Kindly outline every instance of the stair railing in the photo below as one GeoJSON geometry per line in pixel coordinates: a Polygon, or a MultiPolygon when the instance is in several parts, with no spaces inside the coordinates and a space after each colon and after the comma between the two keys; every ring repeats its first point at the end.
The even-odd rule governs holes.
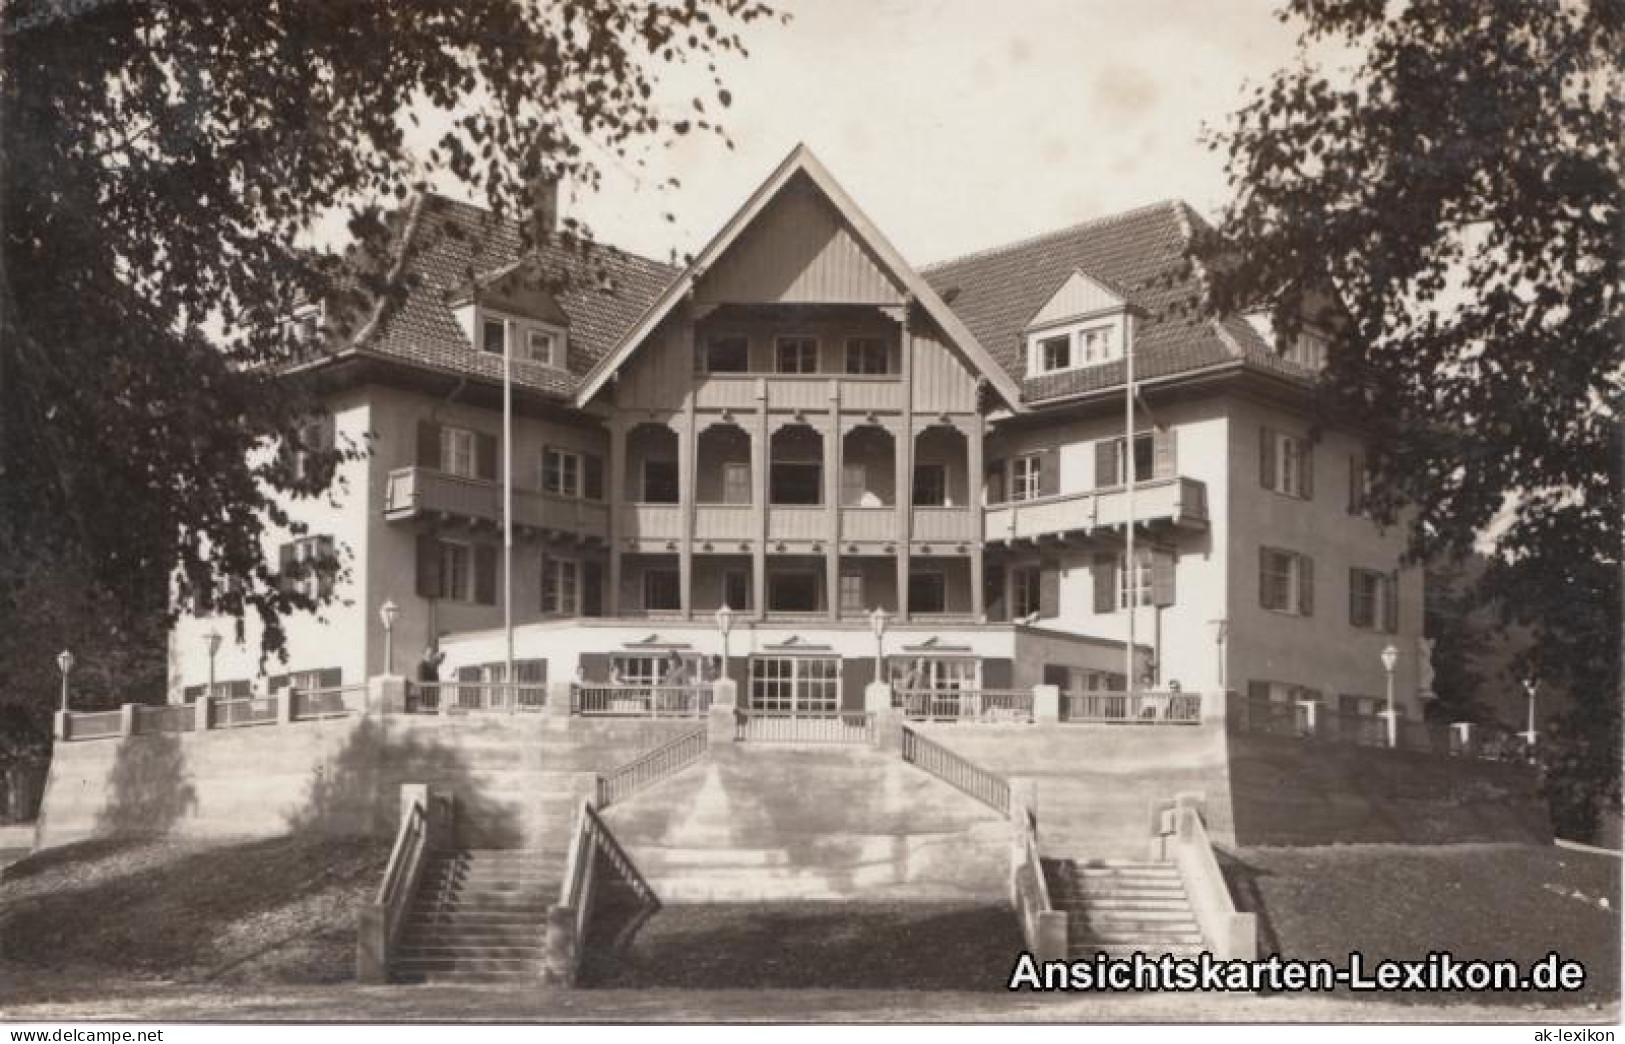
{"type": "Polygon", "coordinates": [[[985,804],[1007,818],[1011,813],[1009,782],[1002,777],[970,762],[959,755],[905,726],[902,730],[901,754],[904,761],[913,764],[985,804]]]}
{"type": "Polygon", "coordinates": [[[1028,949],[1038,961],[1064,960],[1068,954],[1069,914],[1054,909],[1040,853],[1036,812],[1029,807],[1017,812],[1017,841],[1012,850],[1012,897],[1028,949]]]}
{"type": "Polygon", "coordinates": [[[706,756],[709,740],[708,728],[699,728],[680,735],[632,760],[598,779],[596,793],[596,807],[601,810],[623,801],[686,768],[706,756]]]}
{"type": "Polygon", "coordinates": [[[424,867],[429,837],[427,795],[415,799],[405,810],[382,882],[373,902],[362,909],[358,926],[357,980],[363,983],[387,983],[390,954],[405,918],[404,914],[418,888],[424,867]]]}
{"type": "Polygon", "coordinates": [[[567,855],[559,904],[550,911],[547,938],[547,978],[556,983],[573,986],[578,975],[597,892],[600,868],[606,869],[627,886],[637,901],[639,911],[617,935],[612,945],[622,949],[640,927],[661,908],[662,903],[610,831],[589,799],[581,802],[567,855]]]}
{"type": "Polygon", "coordinates": [[[1215,958],[1249,960],[1257,957],[1258,937],[1256,914],[1237,911],[1218,862],[1203,818],[1200,796],[1182,794],[1169,809],[1163,806],[1163,814],[1157,816],[1164,851],[1176,865],[1196,920],[1209,949],[1215,958]]]}

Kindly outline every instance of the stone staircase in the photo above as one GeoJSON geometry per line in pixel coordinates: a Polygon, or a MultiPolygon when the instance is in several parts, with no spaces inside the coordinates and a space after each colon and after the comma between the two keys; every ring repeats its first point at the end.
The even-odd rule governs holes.
{"type": "Polygon", "coordinates": [[[1154,862],[1119,859],[1079,860],[1045,858],[1044,867],[1053,906],[1069,913],[1069,957],[1086,957],[1101,951],[1123,957],[1142,950],[1149,956],[1194,954],[1203,950],[1203,938],[1177,868],[1172,862],[1154,862]]]}
{"type": "Polygon", "coordinates": [[[390,959],[390,980],[397,982],[540,982],[543,975],[547,911],[559,901],[563,857],[534,850],[500,849],[460,849],[432,853],[390,959]]]}

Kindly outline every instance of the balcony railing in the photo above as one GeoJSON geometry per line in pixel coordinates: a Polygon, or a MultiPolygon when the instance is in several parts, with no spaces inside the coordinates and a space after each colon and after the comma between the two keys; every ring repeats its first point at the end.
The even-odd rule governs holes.
{"type": "Polygon", "coordinates": [[[1196,693],[1170,692],[1090,692],[1064,694],[1062,698],[1062,721],[1078,723],[1115,723],[1195,725],[1201,722],[1201,696],[1196,693]]]}
{"type": "Polygon", "coordinates": [[[621,536],[650,540],[679,540],[682,536],[682,507],[677,504],[632,504],[620,506],[621,536]]]}
{"type": "Polygon", "coordinates": [[[937,722],[994,724],[1029,723],[1033,721],[1033,694],[1031,690],[996,689],[966,689],[962,690],[898,690],[894,695],[894,704],[902,709],[905,717],[912,720],[925,720],[937,722]]]}
{"type": "Polygon", "coordinates": [[[913,515],[913,539],[917,542],[966,542],[976,539],[973,529],[973,515],[968,507],[915,507],[913,515]]]}
{"type": "Polygon", "coordinates": [[[826,523],[827,511],[823,506],[774,506],[769,508],[769,540],[808,540],[831,539],[833,535],[829,533],[826,523]]]}
{"type": "Polygon", "coordinates": [[[841,540],[866,541],[882,541],[899,539],[898,511],[895,506],[877,507],[843,507],[841,511],[841,540]]]}
{"type": "MultiPolygon", "coordinates": [[[[390,471],[383,510],[388,520],[410,519],[427,512],[500,523],[502,516],[502,486],[497,482],[449,474],[428,468],[414,466],[390,471]]],[[[514,523],[519,526],[603,538],[608,531],[608,508],[600,502],[547,494],[533,489],[516,488],[513,492],[514,523]]]]}
{"type": "Polygon", "coordinates": [[[760,534],[755,521],[757,517],[751,504],[701,504],[696,507],[695,538],[702,541],[737,541],[749,539],[760,534]]]}
{"type": "Polygon", "coordinates": [[[441,682],[437,683],[413,683],[408,686],[406,708],[409,713],[537,712],[545,709],[547,693],[546,685],[518,683],[441,682]]]}
{"type": "MultiPolygon", "coordinates": [[[[1008,502],[987,508],[985,519],[985,535],[988,540],[1014,540],[1123,524],[1128,520],[1127,489],[1123,485],[1094,490],[1057,494],[1033,500],[1008,502]]],[[[1180,477],[1135,483],[1134,519],[1140,523],[1165,519],[1179,527],[1205,529],[1208,518],[1205,484],[1199,480],[1180,477]]]]}
{"type": "Polygon", "coordinates": [[[754,374],[713,374],[697,378],[694,403],[701,409],[747,411],[759,407],[759,391],[769,409],[823,409],[828,405],[831,381],[838,381],[843,410],[859,412],[900,412],[908,390],[898,375],[869,375],[826,374],[796,375],[758,373],[754,374]]]}

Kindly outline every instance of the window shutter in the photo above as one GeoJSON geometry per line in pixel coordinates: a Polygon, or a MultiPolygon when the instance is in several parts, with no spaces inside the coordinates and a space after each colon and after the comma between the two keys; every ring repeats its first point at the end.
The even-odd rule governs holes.
{"type": "Polygon", "coordinates": [[[1356,568],[1351,568],[1348,572],[1348,619],[1351,626],[1361,626],[1358,609],[1360,577],[1360,570],[1356,568]]]}
{"type": "Polygon", "coordinates": [[[1065,665],[1045,664],[1042,670],[1042,684],[1055,686],[1064,692],[1068,691],[1070,679],[1069,670],[1065,665]]]}
{"type": "Polygon", "coordinates": [[[1156,549],[1152,550],[1152,604],[1159,607],[1172,606],[1175,602],[1175,557],[1171,550],[1156,549]]]}
{"type": "Polygon", "coordinates": [[[1051,560],[1041,564],[1039,576],[1039,616],[1044,619],[1054,619],[1060,616],[1059,599],[1059,587],[1060,575],[1058,565],[1051,560]]]}
{"type": "Polygon", "coordinates": [[[482,676],[481,667],[473,665],[459,667],[456,672],[456,679],[461,682],[478,683],[482,681],[482,676]]]}
{"type": "Polygon", "coordinates": [[[988,464],[986,470],[986,498],[988,504],[1000,504],[1006,501],[1005,487],[1006,462],[1002,459],[995,459],[988,464]]]}
{"type": "Polygon", "coordinates": [[[483,432],[475,432],[475,464],[477,478],[494,481],[497,477],[497,441],[494,435],[483,432]]]}
{"type": "Polygon", "coordinates": [[[1116,440],[1099,440],[1095,444],[1095,484],[1096,488],[1116,485],[1120,481],[1117,472],[1118,454],[1116,440]]]}
{"type": "Polygon", "coordinates": [[[999,565],[987,565],[984,577],[984,609],[988,622],[1002,622],[1007,620],[1007,610],[1005,598],[1005,569],[999,565]]]}
{"type": "Polygon", "coordinates": [[[324,452],[333,450],[336,446],[336,422],[333,414],[323,414],[318,419],[316,425],[316,434],[317,448],[324,452]]]}
{"type": "Polygon", "coordinates": [[[342,686],[342,668],[327,668],[319,670],[317,683],[319,688],[336,688],[342,686]]]}
{"type": "Polygon", "coordinates": [[[604,499],[604,477],[603,458],[596,455],[583,455],[583,494],[587,499],[600,500],[604,499]]]}
{"type": "Polygon", "coordinates": [[[981,684],[986,689],[1010,689],[1013,685],[1013,661],[1007,658],[984,658],[981,663],[981,684]]]}
{"type": "Polygon", "coordinates": [[[318,559],[314,566],[318,571],[319,592],[324,597],[332,596],[337,576],[338,562],[334,537],[325,535],[317,537],[317,545],[318,559]]]}
{"type": "Polygon", "coordinates": [[[295,557],[295,544],[286,542],[279,547],[279,589],[285,593],[292,589],[294,582],[293,570],[295,557]]]}
{"type": "Polygon", "coordinates": [[[1384,616],[1383,625],[1385,631],[1391,634],[1397,633],[1399,622],[1399,573],[1395,571],[1388,574],[1383,585],[1383,612],[1384,616]]]}
{"type": "Polygon", "coordinates": [[[1301,555],[1297,556],[1299,589],[1299,611],[1302,616],[1313,616],[1314,606],[1314,564],[1311,558],[1301,555]]]}
{"type": "Polygon", "coordinates": [[[1177,448],[1177,434],[1175,430],[1164,425],[1153,430],[1153,447],[1154,453],[1153,478],[1171,478],[1176,474],[1177,468],[1176,452],[1177,448]]]}
{"type": "Polygon", "coordinates": [[[589,617],[601,617],[603,613],[603,572],[601,563],[595,560],[586,560],[582,567],[582,615],[589,617]]]}
{"type": "Polygon", "coordinates": [[[1348,489],[1347,510],[1349,514],[1358,514],[1362,511],[1363,463],[1362,458],[1357,453],[1349,457],[1348,489]]]}
{"type": "Polygon", "coordinates": [[[417,455],[416,462],[418,466],[438,470],[442,469],[441,452],[441,427],[429,421],[419,420],[417,427],[417,455]]]}
{"type": "Polygon", "coordinates": [[[496,601],[496,549],[494,545],[478,544],[474,546],[474,591],[476,604],[494,605],[496,601]]]}
{"type": "Polygon", "coordinates": [[[287,688],[289,683],[289,678],[287,674],[277,674],[268,677],[267,690],[269,694],[274,695],[287,688]]]}
{"type": "Polygon", "coordinates": [[[540,456],[540,466],[538,474],[538,488],[547,492],[548,470],[549,459],[555,448],[544,443],[540,456]]]}
{"type": "Polygon", "coordinates": [[[1264,609],[1281,608],[1270,604],[1270,598],[1268,574],[1268,561],[1270,549],[1261,545],[1259,549],[1258,566],[1259,604],[1264,609]]]}
{"type": "Polygon", "coordinates": [[[1099,553],[1093,557],[1094,610],[1096,614],[1106,614],[1115,611],[1117,602],[1116,593],[1117,560],[1116,555],[1109,553],[1099,553]]]}
{"type": "Polygon", "coordinates": [[[207,686],[203,684],[185,686],[183,689],[183,698],[186,703],[194,703],[206,693],[207,686]]]}
{"type": "Polygon", "coordinates": [[[1301,442],[1299,455],[1300,469],[1300,491],[1303,498],[1307,500],[1312,500],[1314,496],[1314,456],[1315,450],[1314,443],[1306,438],[1301,442]]]}
{"type": "Polygon", "coordinates": [[[1248,700],[1268,702],[1270,693],[1270,682],[1259,680],[1250,680],[1247,687],[1248,700]]]}
{"type": "Polygon", "coordinates": [[[611,664],[610,655],[603,653],[582,652],[578,658],[578,663],[589,684],[605,684],[609,677],[611,664]]]}
{"type": "Polygon", "coordinates": [[[1038,495],[1042,497],[1053,495],[1059,492],[1059,450],[1052,447],[1042,451],[1039,455],[1039,466],[1040,470],[1038,486],[1038,495]]]}
{"type": "Polygon", "coordinates": [[[540,567],[538,575],[539,579],[538,588],[538,603],[540,611],[546,613],[550,610],[547,600],[549,557],[544,549],[539,556],[540,567]]]}
{"type": "Polygon", "coordinates": [[[441,596],[441,587],[439,543],[434,536],[427,534],[418,534],[417,542],[416,594],[425,598],[437,598],[441,596]]]}
{"type": "Polygon", "coordinates": [[[1274,433],[1267,427],[1260,427],[1260,481],[1264,489],[1276,489],[1276,447],[1274,433]]]}

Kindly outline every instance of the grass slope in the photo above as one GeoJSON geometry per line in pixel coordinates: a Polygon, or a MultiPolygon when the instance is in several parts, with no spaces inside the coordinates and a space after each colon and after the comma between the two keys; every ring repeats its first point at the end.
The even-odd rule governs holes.
{"type": "Polygon", "coordinates": [[[1462,959],[1515,960],[1526,966],[1553,951],[1587,965],[1587,986],[1580,994],[1452,994],[1388,993],[1376,999],[1421,1004],[1471,1000],[1477,1003],[1566,1005],[1617,1001],[1620,995],[1620,858],[1543,846],[1474,844],[1429,846],[1354,845],[1307,848],[1245,848],[1220,858],[1239,906],[1260,913],[1261,952],[1345,962],[1350,952],[1361,952],[1368,969],[1378,959],[1420,959],[1440,950],[1462,959]]]}
{"type": "Polygon", "coordinates": [[[42,852],[9,867],[0,883],[0,977],[37,1000],[57,983],[99,977],[172,981],[269,984],[342,982],[353,978],[356,911],[378,886],[389,851],[382,842],[295,836],[235,843],[96,839],[42,852]]]}
{"type": "Polygon", "coordinates": [[[825,902],[670,904],[642,927],[626,953],[618,958],[590,950],[582,981],[588,986],[627,988],[672,987],[694,989],[791,988],[1002,991],[1017,954],[1025,947],[1013,912],[1001,905],[958,902],[825,902]]]}

